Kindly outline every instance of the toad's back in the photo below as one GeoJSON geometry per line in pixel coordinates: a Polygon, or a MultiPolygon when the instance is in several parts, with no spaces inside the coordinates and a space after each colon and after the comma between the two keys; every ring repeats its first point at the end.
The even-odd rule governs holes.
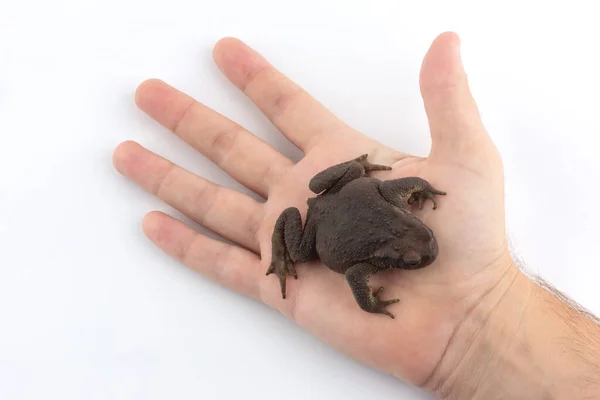
{"type": "Polygon", "coordinates": [[[353,181],[344,186],[340,192],[317,197],[310,202],[311,216],[318,220],[316,232],[316,250],[323,263],[333,270],[342,273],[351,266],[360,261],[369,259],[377,249],[394,239],[394,234],[402,225],[402,213],[386,201],[382,196],[379,190],[380,181],[374,178],[364,177],[353,181]]]}

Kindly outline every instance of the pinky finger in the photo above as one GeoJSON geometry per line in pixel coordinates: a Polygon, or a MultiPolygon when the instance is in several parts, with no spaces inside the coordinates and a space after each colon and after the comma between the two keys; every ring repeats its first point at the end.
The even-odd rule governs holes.
{"type": "Polygon", "coordinates": [[[143,229],[146,236],[167,254],[189,267],[224,286],[260,301],[259,287],[260,263],[258,256],[241,248],[212,239],[199,233],[182,222],[161,212],[154,211],[148,214],[143,221],[143,229]]]}

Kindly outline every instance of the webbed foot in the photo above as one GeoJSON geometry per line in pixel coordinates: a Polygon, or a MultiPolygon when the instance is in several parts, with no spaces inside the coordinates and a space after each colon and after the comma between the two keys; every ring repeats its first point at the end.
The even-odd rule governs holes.
{"type": "Polygon", "coordinates": [[[385,308],[389,305],[399,302],[399,299],[383,300],[380,297],[381,293],[382,293],[384,288],[380,287],[373,295],[375,300],[373,304],[373,311],[369,311],[369,312],[385,314],[386,315],[393,319],[395,318],[394,315],[385,308]]]}
{"type": "Polygon", "coordinates": [[[354,161],[359,162],[367,173],[371,171],[391,170],[392,168],[390,166],[386,166],[377,164],[373,164],[371,163],[367,160],[368,154],[363,154],[352,161],[354,161]]]}
{"type": "Polygon", "coordinates": [[[423,209],[424,202],[428,199],[432,201],[434,210],[437,209],[437,203],[435,199],[435,195],[446,195],[446,192],[439,191],[430,186],[429,187],[425,187],[418,191],[413,192],[410,196],[407,201],[410,206],[416,201],[418,201],[418,205],[419,209],[423,209]]]}
{"type": "Polygon", "coordinates": [[[274,258],[271,263],[266,273],[266,277],[267,276],[273,273],[279,277],[281,289],[282,297],[284,300],[286,297],[286,279],[287,275],[292,275],[295,279],[299,279],[293,263],[287,250],[283,259],[279,258],[274,258]]]}
{"type": "Polygon", "coordinates": [[[380,297],[384,287],[380,287],[377,291],[373,292],[368,283],[371,276],[379,271],[378,267],[367,263],[361,263],[353,266],[345,272],[345,277],[360,308],[366,312],[384,314],[393,319],[394,315],[386,309],[386,307],[399,301],[399,299],[383,300],[380,297]]]}

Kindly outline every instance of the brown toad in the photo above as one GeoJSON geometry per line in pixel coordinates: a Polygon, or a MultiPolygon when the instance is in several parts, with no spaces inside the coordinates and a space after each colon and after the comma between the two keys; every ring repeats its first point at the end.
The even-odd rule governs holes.
{"type": "Polygon", "coordinates": [[[293,207],[285,209],[277,219],[272,238],[272,260],[266,275],[275,274],[280,278],[282,297],[286,298],[286,278],[288,274],[297,279],[294,263],[319,259],[331,270],[344,274],[358,305],[367,312],[384,314],[394,318],[386,307],[399,299],[381,300],[382,287],[373,293],[368,283],[371,276],[380,271],[391,269],[417,269],[431,265],[438,255],[438,245],[432,230],[410,212],[409,206],[416,201],[420,209],[427,198],[433,202],[433,210],[438,207],[433,195],[446,195],[421,178],[411,177],[382,181],[369,176],[368,171],[391,170],[388,166],[370,164],[366,154],[355,159],[327,168],[313,177],[308,186],[317,196],[307,200],[308,208],[304,229],[299,209],[293,207]]]}

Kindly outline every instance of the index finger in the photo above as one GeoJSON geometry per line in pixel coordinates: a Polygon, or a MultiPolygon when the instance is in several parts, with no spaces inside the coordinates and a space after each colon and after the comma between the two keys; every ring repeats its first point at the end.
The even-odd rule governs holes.
{"type": "Polygon", "coordinates": [[[239,40],[234,38],[225,38],[218,42],[213,53],[214,59],[220,69],[230,81],[247,95],[250,99],[288,139],[306,153],[324,135],[338,131],[346,126],[343,122],[302,88],[293,82],[269,63],[266,59],[239,40]]]}

